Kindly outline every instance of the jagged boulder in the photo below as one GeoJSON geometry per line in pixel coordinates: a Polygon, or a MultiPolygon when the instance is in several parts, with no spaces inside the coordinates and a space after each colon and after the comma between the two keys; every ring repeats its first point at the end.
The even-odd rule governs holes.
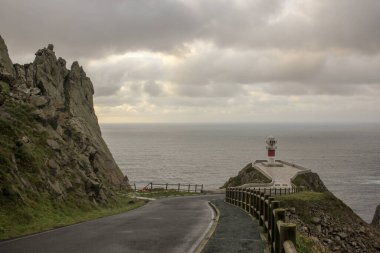
{"type": "Polygon", "coordinates": [[[251,162],[244,167],[244,168],[240,170],[237,176],[229,178],[229,179],[221,188],[233,187],[238,186],[245,184],[252,183],[270,183],[271,181],[253,166],[251,162]]]}
{"type": "Polygon", "coordinates": [[[380,233],[380,203],[377,207],[371,223],[372,227],[373,225],[380,233]]]}
{"type": "Polygon", "coordinates": [[[9,56],[7,47],[2,37],[0,35],[0,77],[2,80],[9,81],[13,80],[16,74],[15,69],[13,66],[13,64],[9,56]]]}

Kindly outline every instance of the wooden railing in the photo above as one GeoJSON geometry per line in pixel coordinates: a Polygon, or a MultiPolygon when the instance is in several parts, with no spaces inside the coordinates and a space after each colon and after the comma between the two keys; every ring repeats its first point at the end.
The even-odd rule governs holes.
{"type": "Polygon", "coordinates": [[[285,209],[280,208],[280,201],[276,201],[272,195],[275,193],[278,195],[295,193],[303,190],[303,188],[296,187],[277,189],[255,189],[231,187],[226,189],[226,196],[225,201],[238,207],[244,210],[259,221],[259,225],[262,227],[267,239],[271,253],[298,253],[295,247],[296,243],[296,225],[292,223],[285,223],[285,209]]]}
{"type": "MultiPolygon", "coordinates": [[[[160,190],[174,190],[180,192],[196,192],[203,193],[203,184],[185,184],[177,183],[179,184],[161,183],[155,183],[151,182],[141,189],[145,191],[160,190]]],[[[134,188],[136,192],[136,186],[134,183],[134,188]]]]}

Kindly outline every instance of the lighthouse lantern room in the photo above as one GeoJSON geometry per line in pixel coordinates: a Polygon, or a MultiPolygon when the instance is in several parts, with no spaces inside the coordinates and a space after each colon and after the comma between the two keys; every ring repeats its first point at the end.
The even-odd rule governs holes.
{"type": "Polygon", "coordinates": [[[277,147],[277,139],[275,137],[271,136],[269,136],[266,141],[267,146],[266,147],[266,148],[268,152],[268,165],[270,165],[274,166],[275,164],[275,154],[277,147]]]}

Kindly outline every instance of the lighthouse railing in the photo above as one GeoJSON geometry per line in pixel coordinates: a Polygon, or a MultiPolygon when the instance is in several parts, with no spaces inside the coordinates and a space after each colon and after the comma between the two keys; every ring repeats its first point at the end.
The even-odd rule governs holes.
{"type": "Polygon", "coordinates": [[[239,207],[258,220],[263,232],[266,234],[269,248],[271,253],[297,253],[296,247],[296,224],[285,222],[286,209],[281,208],[281,202],[274,199],[274,195],[280,195],[291,194],[302,191],[306,188],[300,187],[274,188],[248,188],[230,187],[226,189],[225,201],[228,203],[239,207]]]}

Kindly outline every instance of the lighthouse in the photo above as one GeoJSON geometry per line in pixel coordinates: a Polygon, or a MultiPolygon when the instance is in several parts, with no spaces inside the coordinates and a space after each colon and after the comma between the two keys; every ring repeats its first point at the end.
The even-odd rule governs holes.
{"type": "Polygon", "coordinates": [[[275,166],[275,154],[277,147],[277,139],[275,137],[271,136],[269,136],[266,141],[267,146],[266,147],[266,148],[268,152],[268,165],[271,166],[275,166]]]}

